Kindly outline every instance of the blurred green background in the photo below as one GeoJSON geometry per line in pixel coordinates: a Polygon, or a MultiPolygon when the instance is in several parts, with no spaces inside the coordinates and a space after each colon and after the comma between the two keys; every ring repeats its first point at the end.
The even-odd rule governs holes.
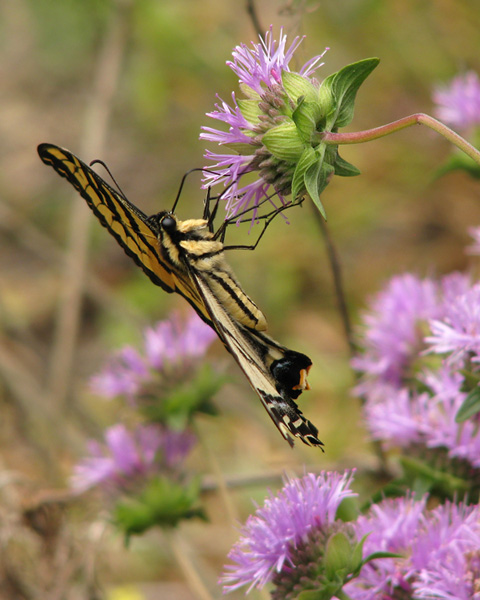
{"type": "MultiPolygon", "coordinates": [[[[36,146],[43,141],[65,146],[86,161],[103,158],[127,196],[147,214],[171,207],[182,175],[191,168],[203,166],[204,144],[197,138],[218,95],[227,101],[237,80],[225,64],[234,45],[257,39],[245,2],[230,0],[81,0],[20,0],[0,3],[0,290],[0,365],[1,417],[0,528],[11,527],[0,543],[0,590],[5,598],[104,597],[115,599],[188,599],[202,596],[178,565],[175,555],[190,555],[214,598],[222,595],[216,581],[228,551],[237,536],[222,499],[214,492],[204,499],[212,523],[184,525],[174,541],[156,532],[132,541],[128,549],[109,526],[95,497],[76,502],[64,514],[62,493],[73,464],[83,455],[86,438],[100,437],[103,428],[122,417],[122,405],[97,401],[88,391],[88,380],[104,363],[108,354],[126,343],[140,344],[143,327],[169,315],[171,309],[187,310],[186,302],[156,289],[90,215],[83,201],[37,158],[36,146]],[[34,595],[29,589],[50,589],[36,571],[43,565],[54,579],[63,579],[64,596],[34,595]],[[44,547],[50,528],[66,538],[58,564],[44,547]],[[86,572],[91,578],[91,595],[85,595],[86,572]],[[23,582],[14,568],[24,561],[23,582]]],[[[269,331],[277,340],[312,357],[314,363],[309,380],[313,390],[301,397],[302,410],[319,428],[326,455],[298,444],[292,452],[275,430],[248,384],[218,342],[212,350],[213,360],[231,375],[233,383],[219,393],[220,418],[201,420],[202,443],[192,456],[192,466],[208,478],[219,468],[226,478],[260,476],[259,485],[239,487],[230,498],[241,521],[252,511],[251,497],[261,503],[267,486],[277,487],[279,473],[351,467],[367,469],[376,462],[362,428],[359,405],[349,392],[354,381],[323,242],[309,205],[289,212],[290,226],[276,219],[254,254],[240,251],[227,255],[241,283],[269,318],[269,331]]],[[[472,267],[464,250],[469,242],[468,227],[479,223],[478,184],[459,171],[437,179],[436,172],[452,149],[431,130],[415,127],[378,141],[343,148],[342,156],[362,170],[360,178],[334,179],[322,196],[342,264],[346,295],[355,324],[369,297],[393,274],[410,271],[429,276],[472,267]]],[[[358,59],[377,55],[382,62],[359,91],[352,131],[375,127],[415,112],[432,112],[431,88],[468,69],[479,70],[480,9],[474,0],[345,0],[293,1],[258,0],[255,7],[263,28],[284,26],[289,35],[307,35],[296,56],[297,66],[329,46],[319,79],[358,59]]],[[[193,175],[186,187],[176,214],[182,219],[201,216],[204,193],[193,175]]],[[[250,243],[247,229],[231,234],[238,243],[250,243]]]]}

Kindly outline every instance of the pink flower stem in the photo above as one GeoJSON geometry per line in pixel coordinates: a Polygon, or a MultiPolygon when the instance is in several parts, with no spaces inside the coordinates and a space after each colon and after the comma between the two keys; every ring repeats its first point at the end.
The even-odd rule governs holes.
{"type": "Polygon", "coordinates": [[[425,125],[443,136],[480,165],[480,151],[451,129],[436,119],[424,113],[416,113],[382,126],[367,130],[349,133],[334,133],[328,132],[318,133],[318,138],[323,142],[329,145],[348,144],[353,144],[365,142],[377,139],[413,125],[425,125]]]}

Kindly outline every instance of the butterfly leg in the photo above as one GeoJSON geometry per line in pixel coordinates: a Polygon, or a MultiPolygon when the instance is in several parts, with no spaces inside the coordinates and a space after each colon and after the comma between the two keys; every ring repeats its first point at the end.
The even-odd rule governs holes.
{"type": "MultiPolygon", "coordinates": [[[[224,250],[239,249],[255,250],[270,224],[277,215],[294,206],[301,205],[304,199],[305,198],[298,199],[298,201],[284,205],[268,213],[257,218],[257,221],[264,220],[264,226],[255,243],[250,245],[232,245],[224,246],[224,250]]],[[[221,239],[222,242],[224,242],[226,231],[226,227],[234,221],[226,222],[226,225],[222,225],[223,229],[221,239]]],[[[246,219],[235,222],[240,223],[249,222],[251,219],[246,219]]]]}

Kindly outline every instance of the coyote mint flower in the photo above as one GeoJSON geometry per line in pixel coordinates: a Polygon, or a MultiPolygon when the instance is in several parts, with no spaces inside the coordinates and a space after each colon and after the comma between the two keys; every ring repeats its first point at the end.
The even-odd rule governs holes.
{"type": "Polygon", "coordinates": [[[357,495],[349,489],[352,481],[352,473],[323,472],[317,476],[310,473],[299,479],[288,480],[280,492],[266,499],[263,507],[257,509],[256,514],[249,517],[241,532],[241,536],[228,555],[233,564],[226,566],[223,578],[224,592],[232,591],[244,585],[250,585],[248,592],[254,587],[262,587],[272,580],[276,588],[271,598],[286,600],[296,598],[303,589],[311,589],[324,584],[325,572],[325,556],[328,552],[328,542],[336,534],[342,536],[344,531],[347,535],[345,541],[351,543],[349,525],[336,520],[337,509],[344,498],[357,495]]]}
{"type": "Polygon", "coordinates": [[[249,48],[243,43],[233,50],[233,61],[227,63],[237,75],[244,98],[238,100],[232,92],[232,106],[220,99],[215,110],[206,115],[228,125],[228,131],[203,126],[202,139],[218,143],[222,148],[222,152],[216,153],[206,150],[205,158],[214,161],[204,179],[205,187],[221,183],[228,187],[224,195],[227,202],[227,217],[231,217],[253,208],[253,221],[257,215],[258,205],[266,198],[273,204],[272,196],[277,195],[283,205],[286,197],[291,194],[294,200],[308,192],[324,215],[319,196],[333,174],[346,176],[358,174],[358,170],[339,157],[336,146],[328,146],[321,141],[320,132],[333,131],[349,123],[353,115],[353,104],[358,87],[378,63],[378,59],[368,59],[348,66],[319,83],[312,75],[321,65],[325,52],[309,60],[296,72],[291,70],[290,63],[303,38],[296,37],[287,49],[287,35],[280,30],[279,41],[274,40],[271,27],[263,40],[249,48]],[[247,173],[256,173],[259,178],[249,183],[240,180],[247,173]]]}

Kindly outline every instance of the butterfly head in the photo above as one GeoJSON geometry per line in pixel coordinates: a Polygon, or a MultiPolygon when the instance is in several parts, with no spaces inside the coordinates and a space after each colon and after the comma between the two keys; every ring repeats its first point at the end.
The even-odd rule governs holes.
{"type": "Polygon", "coordinates": [[[163,231],[170,235],[176,232],[178,228],[178,222],[176,216],[172,213],[168,211],[162,211],[148,217],[148,223],[159,233],[163,231]]]}

